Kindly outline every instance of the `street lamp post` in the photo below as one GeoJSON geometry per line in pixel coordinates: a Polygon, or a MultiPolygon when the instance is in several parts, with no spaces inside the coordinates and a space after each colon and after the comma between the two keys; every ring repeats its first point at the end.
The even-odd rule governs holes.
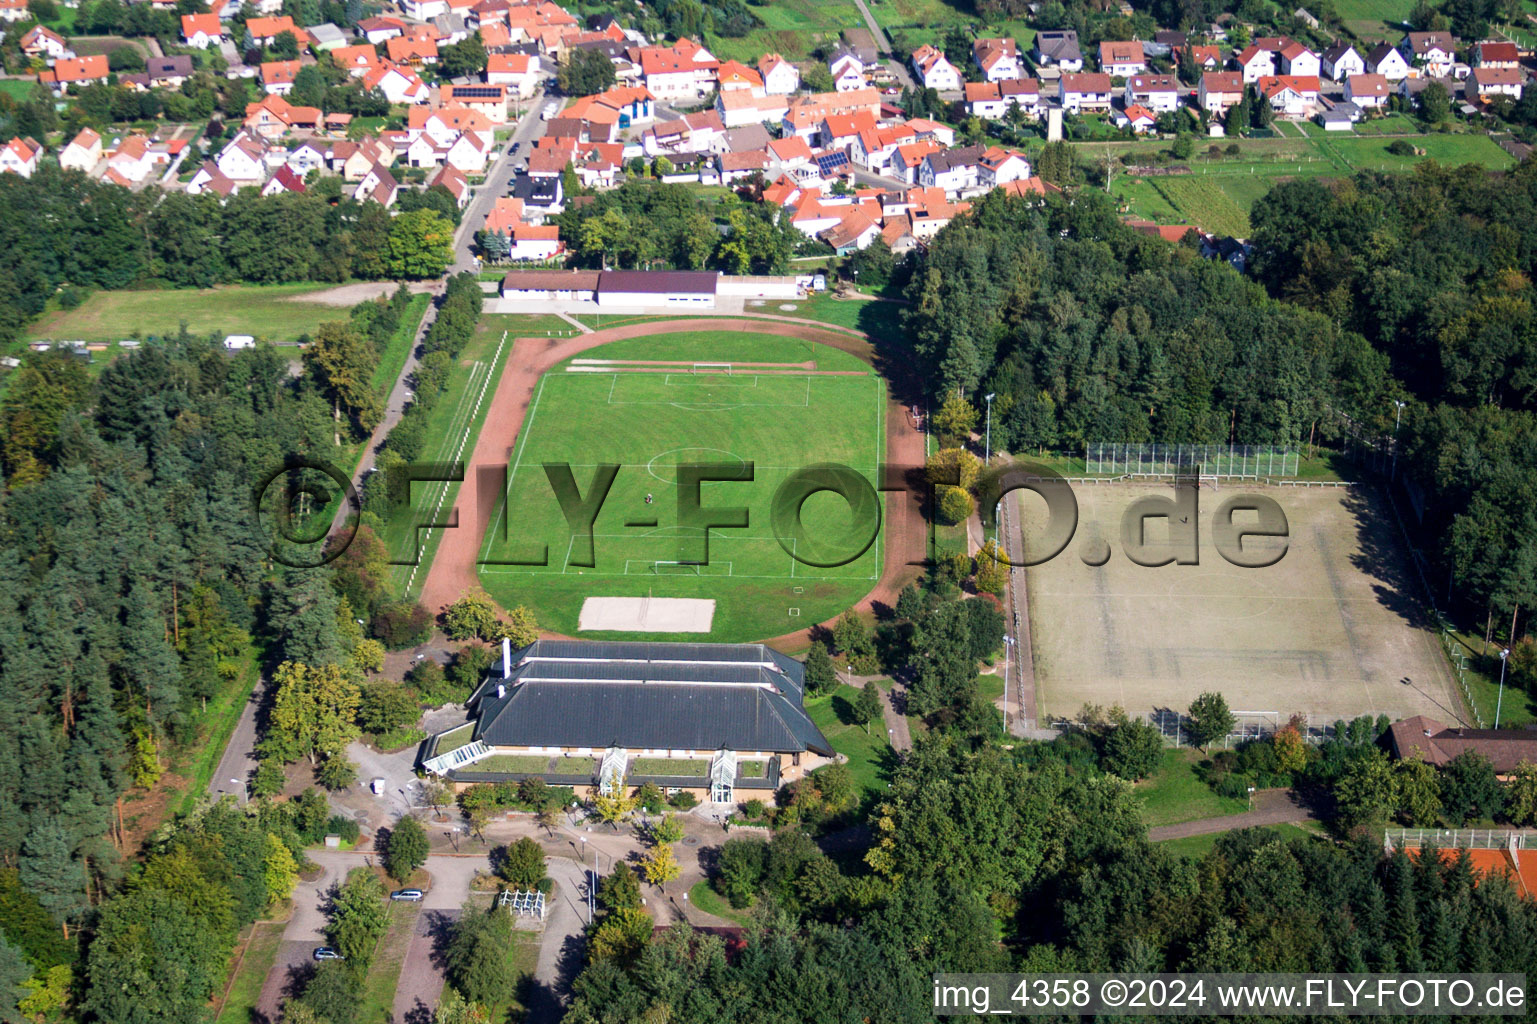
{"type": "Polygon", "coordinates": [[[1511,652],[1510,648],[1504,648],[1500,651],[1501,667],[1501,674],[1498,694],[1497,699],[1497,707],[1494,722],[1494,728],[1498,728],[1500,718],[1506,670],[1509,656],[1511,652]]]}
{"type": "Polygon", "coordinates": [[[1251,785],[1247,788],[1248,798],[1248,809],[1251,813],[1253,809],[1252,804],[1253,794],[1255,791],[1255,787],[1251,785]]]}
{"type": "Polygon", "coordinates": [[[995,393],[989,393],[983,397],[987,404],[986,433],[985,448],[985,457],[984,461],[985,465],[990,463],[990,440],[991,406],[995,397],[995,393]]]}
{"type": "Polygon", "coordinates": [[[1393,400],[1396,407],[1395,422],[1395,426],[1393,436],[1393,456],[1390,469],[1390,484],[1396,476],[1396,470],[1397,448],[1396,437],[1401,420],[1401,414],[1406,402],[1399,400],[1393,400]]]}
{"type": "Polygon", "coordinates": [[[241,787],[242,799],[242,806],[248,805],[249,801],[249,783],[240,779],[232,778],[228,781],[241,787]]]}

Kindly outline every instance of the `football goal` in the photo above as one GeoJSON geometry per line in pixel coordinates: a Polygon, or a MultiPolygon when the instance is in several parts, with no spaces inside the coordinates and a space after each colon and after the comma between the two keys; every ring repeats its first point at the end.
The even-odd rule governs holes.
{"type": "Polygon", "coordinates": [[[692,366],[692,372],[697,375],[702,374],[718,374],[728,376],[732,375],[733,364],[728,362],[694,362],[692,366]]]}
{"type": "Polygon", "coordinates": [[[673,575],[702,575],[700,562],[694,561],[662,560],[651,563],[651,573],[658,575],[668,574],[673,575]]]}

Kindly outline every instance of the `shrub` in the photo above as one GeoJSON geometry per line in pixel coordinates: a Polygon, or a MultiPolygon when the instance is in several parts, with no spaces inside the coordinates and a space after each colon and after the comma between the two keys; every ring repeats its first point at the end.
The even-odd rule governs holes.
{"type": "Polygon", "coordinates": [[[411,647],[423,642],[431,636],[432,617],[420,603],[407,600],[401,600],[384,604],[376,614],[371,625],[374,636],[384,642],[385,646],[393,651],[411,647]]]}
{"type": "Polygon", "coordinates": [[[1216,782],[1214,789],[1219,796],[1238,799],[1246,799],[1248,795],[1248,789],[1252,782],[1248,776],[1237,774],[1225,774],[1216,782]]]}
{"type": "Polygon", "coordinates": [[[760,799],[755,798],[747,801],[743,806],[743,814],[749,820],[758,820],[763,818],[766,810],[764,802],[760,799]]]}
{"type": "Polygon", "coordinates": [[[974,503],[969,493],[960,487],[946,485],[938,488],[938,517],[945,525],[955,525],[963,522],[971,516],[974,510],[974,503]]]}
{"type": "Polygon", "coordinates": [[[358,824],[353,818],[338,814],[330,817],[326,823],[327,834],[334,834],[340,837],[344,842],[355,843],[360,835],[360,829],[358,824]]]}
{"type": "Polygon", "coordinates": [[[692,808],[698,804],[699,800],[693,793],[686,790],[682,790],[670,798],[668,802],[676,809],[685,810],[692,808]]]}
{"type": "Polygon", "coordinates": [[[1413,156],[1416,152],[1416,147],[1411,143],[1403,139],[1398,139],[1388,145],[1387,150],[1389,153],[1397,156],[1413,156]]]}

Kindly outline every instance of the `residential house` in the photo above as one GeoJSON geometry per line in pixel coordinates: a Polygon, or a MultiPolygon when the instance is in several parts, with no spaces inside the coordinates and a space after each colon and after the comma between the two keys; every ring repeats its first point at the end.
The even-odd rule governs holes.
{"type": "Polygon", "coordinates": [[[526,100],[534,94],[541,78],[542,64],[539,55],[523,53],[489,54],[484,78],[486,83],[506,86],[510,94],[526,100]]]}
{"type": "Polygon", "coordinates": [[[1112,77],[1128,78],[1145,71],[1147,66],[1142,42],[1135,41],[1104,41],[1099,44],[1099,64],[1101,72],[1112,77]]]}
{"type": "Polygon", "coordinates": [[[62,151],[59,158],[61,168],[67,170],[78,170],[89,174],[102,159],[102,141],[100,135],[91,128],[83,128],[62,151]]]}
{"type": "Polygon", "coordinates": [[[1269,76],[1259,80],[1256,87],[1261,97],[1267,101],[1276,114],[1288,117],[1309,117],[1318,103],[1321,86],[1318,76],[1269,76]]]}
{"type": "Polygon", "coordinates": [[[1318,77],[1322,71],[1319,56],[1302,44],[1288,38],[1279,53],[1279,67],[1282,74],[1297,77],[1318,77]]]}
{"type": "Polygon", "coordinates": [[[23,54],[29,57],[41,57],[49,61],[73,57],[73,52],[63,37],[48,27],[41,25],[36,25],[22,36],[19,44],[23,54]]]}
{"type": "Polygon", "coordinates": [[[766,150],[720,153],[716,158],[721,184],[730,184],[740,179],[748,177],[755,173],[767,174],[770,164],[770,159],[766,150]]]}
{"type": "Polygon", "coordinates": [[[278,169],[275,173],[260,190],[261,196],[269,196],[285,193],[304,194],[307,190],[301,176],[288,166],[284,165],[278,169]]]}
{"type": "Polygon", "coordinates": [[[973,60],[981,70],[986,81],[995,83],[1000,81],[1020,79],[1022,72],[1017,43],[1012,37],[985,37],[977,39],[973,44],[972,55],[973,60]]]}
{"type": "Polygon", "coordinates": [[[30,178],[37,167],[42,148],[33,138],[13,137],[0,150],[0,172],[14,173],[24,178],[30,178]]]}
{"type": "Polygon", "coordinates": [[[1276,71],[1275,52],[1255,44],[1251,44],[1235,56],[1234,60],[1241,73],[1244,84],[1253,84],[1263,77],[1275,76],[1276,71]]]}
{"type": "Polygon", "coordinates": [[[750,90],[740,89],[718,92],[714,108],[727,128],[767,122],[781,122],[789,110],[788,98],[781,94],[754,95],[750,90]]]}
{"type": "Polygon", "coordinates": [[[1402,52],[1390,44],[1384,43],[1376,47],[1368,53],[1365,63],[1367,72],[1381,75],[1390,81],[1402,81],[1410,76],[1411,70],[1409,63],[1402,52]]]}
{"type": "Polygon", "coordinates": [[[1073,30],[1049,30],[1037,32],[1033,53],[1034,59],[1038,65],[1054,67],[1065,73],[1082,71],[1083,61],[1077,32],[1073,30]]]}
{"type": "Polygon", "coordinates": [[[852,205],[844,211],[838,223],[820,233],[820,237],[834,249],[836,255],[842,256],[866,248],[880,236],[880,226],[870,213],[856,205],[852,205]]]}
{"type": "Polygon", "coordinates": [[[310,41],[310,48],[317,56],[321,53],[330,52],[347,44],[350,37],[334,24],[328,22],[312,26],[306,26],[305,31],[310,41]]]}
{"type": "Polygon", "coordinates": [[[514,261],[547,261],[555,258],[565,249],[559,237],[559,226],[554,224],[540,225],[518,223],[511,226],[508,232],[509,250],[508,259],[514,261]]]}
{"type": "Polygon", "coordinates": [[[149,175],[153,167],[153,161],[149,149],[149,140],[145,136],[138,134],[131,134],[121,139],[114,151],[107,158],[108,169],[121,176],[124,180],[136,184],[145,180],[149,175]]]}
{"type": "Polygon", "coordinates": [[[375,202],[386,208],[393,205],[399,193],[399,184],[383,164],[375,163],[368,170],[351,193],[353,199],[359,202],[370,201],[375,202]]]}
{"type": "Polygon", "coordinates": [[[672,47],[643,47],[638,50],[638,63],[647,88],[657,99],[696,98],[708,94],[715,86],[718,61],[707,49],[689,38],[678,40],[672,47]]]}
{"type": "Polygon", "coordinates": [[[209,160],[201,167],[186,184],[185,191],[190,195],[209,193],[226,198],[238,190],[241,185],[221,172],[214,161],[209,160]]]}
{"type": "Polygon", "coordinates": [[[834,91],[845,92],[864,88],[867,84],[864,61],[852,48],[841,44],[828,59],[828,69],[834,84],[834,91]]]}
{"type": "Polygon", "coordinates": [[[427,188],[441,187],[447,190],[454,198],[457,207],[462,210],[468,205],[470,194],[468,183],[463,173],[453,166],[445,164],[427,181],[427,188]]]}
{"type": "Polygon", "coordinates": [[[360,181],[375,164],[392,165],[396,157],[393,147],[377,138],[366,138],[358,141],[344,140],[336,142],[330,149],[330,166],[332,170],[340,173],[345,181],[360,181]]]}
{"type": "Polygon", "coordinates": [[[717,69],[717,88],[720,92],[747,91],[754,95],[761,96],[765,94],[762,79],[758,72],[738,61],[729,60],[720,63],[717,69]]]}
{"type": "Polygon", "coordinates": [[[1111,75],[1107,73],[1081,73],[1077,74],[1063,74],[1059,80],[1058,101],[1065,111],[1076,114],[1084,112],[1106,112],[1110,109],[1112,88],[1111,75]]]}
{"type": "Polygon", "coordinates": [[[1182,88],[1177,78],[1172,75],[1141,74],[1132,76],[1127,84],[1126,93],[1128,107],[1134,104],[1143,106],[1154,113],[1171,112],[1179,106],[1182,88]]]}
{"type": "Polygon", "coordinates": [[[448,13],[449,7],[447,0],[400,0],[400,9],[407,17],[416,21],[426,22],[448,13]]]}
{"type": "Polygon", "coordinates": [[[1475,96],[1482,101],[1498,96],[1507,96],[1518,101],[1521,97],[1523,92],[1524,73],[1518,68],[1488,67],[1473,68],[1470,78],[1475,96]]]}
{"type": "Polygon", "coordinates": [[[1220,116],[1243,99],[1246,86],[1242,72],[1217,72],[1204,72],[1198,87],[1198,101],[1201,109],[1220,116]]]}
{"type": "Polygon", "coordinates": [[[318,127],[322,114],[318,108],[294,106],[280,95],[270,94],[261,101],[247,105],[244,126],[247,130],[265,139],[275,139],[290,130],[312,130],[318,127]]]}
{"type": "Polygon", "coordinates": [[[303,29],[297,27],[290,16],[285,15],[277,17],[259,17],[248,19],[246,23],[247,33],[255,46],[262,47],[270,46],[280,35],[287,33],[293,36],[302,50],[307,44],[308,38],[303,29]]]}
{"type": "Polygon", "coordinates": [[[1515,43],[1500,41],[1484,41],[1474,45],[1471,54],[1472,64],[1477,67],[1514,69],[1520,67],[1519,50],[1515,43]]]}
{"type": "Polygon", "coordinates": [[[1418,69],[1422,75],[1430,77],[1444,77],[1451,74],[1456,61],[1455,41],[1449,32],[1408,32],[1400,44],[1399,49],[1413,68],[1418,69]]]}
{"type": "Polygon", "coordinates": [[[1524,763],[1537,764],[1537,729],[1476,729],[1450,726],[1425,716],[1415,716],[1391,724],[1387,737],[1390,753],[1400,760],[1416,758],[1436,768],[1442,768],[1459,756],[1470,753],[1482,756],[1492,765],[1497,778],[1508,781],[1524,763]]]}
{"type": "Polygon", "coordinates": [[[358,78],[365,76],[380,65],[380,60],[374,45],[360,44],[358,45],[341,47],[331,51],[331,58],[338,66],[346,70],[350,76],[358,78]]]}
{"type": "Polygon", "coordinates": [[[1135,133],[1140,134],[1153,130],[1156,126],[1156,116],[1153,111],[1140,104],[1132,103],[1123,110],[1117,109],[1112,110],[1110,116],[1112,124],[1119,128],[1129,128],[1135,133]]]}
{"type": "Polygon", "coordinates": [[[190,56],[179,55],[167,57],[150,57],[146,63],[146,72],[151,88],[179,89],[193,73],[193,62],[190,56]]]}
{"type": "Polygon", "coordinates": [[[192,14],[181,16],[181,39],[187,46],[200,49],[205,49],[210,46],[219,46],[224,38],[223,26],[216,14],[192,14]]]}
{"type": "Polygon", "coordinates": [[[875,115],[867,111],[861,111],[850,114],[830,114],[825,118],[818,130],[817,139],[821,147],[831,149],[846,149],[857,141],[861,133],[875,129],[877,125],[875,115]]]}
{"type": "Polygon", "coordinates": [[[763,55],[756,66],[763,81],[765,92],[771,95],[792,95],[800,90],[800,73],[796,67],[777,53],[763,55]]]}
{"type": "Polygon", "coordinates": [[[324,169],[327,163],[327,156],[325,150],[320,144],[310,140],[306,140],[290,150],[285,165],[302,179],[312,171],[324,169]]]}
{"type": "Polygon", "coordinates": [[[30,16],[27,0],[0,0],[0,20],[13,24],[26,19],[30,16]]]}
{"type": "Polygon", "coordinates": [[[102,54],[83,57],[61,58],[55,61],[54,65],[39,74],[39,81],[47,84],[56,95],[66,94],[70,88],[106,82],[110,74],[107,57],[102,54]]]}
{"type": "Polygon", "coordinates": [[[396,36],[386,41],[386,59],[397,64],[414,68],[436,64],[439,58],[438,40],[425,34],[396,36]]]}
{"type": "MultiPolygon", "coordinates": [[[[430,90],[414,72],[388,62],[382,62],[361,78],[365,90],[379,89],[390,103],[416,104],[429,102],[430,90]]],[[[505,120],[505,102],[502,106],[502,116],[505,120]]]]}
{"type": "Polygon", "coordinates": [[[1347,77],[1344,87],[1344,95],[1346,100],[1363,109],[1382,107],[1387,104],[1390,93],[1390,87],[1386,78],[1379,74],[1360,74],[1347,77]]]}
{"type": "Polygon", "coordinates": [[[937,141],[925,140],[899,146],[892,155],[889,165],[888,175],[901,180],[908,185],[916,184],[924,161],[932,154],[942,151],[943,147],[937,141]]]}
{"type": "Polygon", "coordinates": [[[1324,51],[1321,60],[1321,72],[1337,82],[1343,81],[1351,75],[1366,74],[1365,60],[1351,43],[1343,41],[1337,41],[1324,51]]]}
{"type": "Polygon", "coordinates": [[[1171,54],[1177,67],[1184,60],[1183,51],[1188,47],[1190,51],[1190,58],[1197,71],[1214,71],[1222,69],[1223,61],[1220,48],[1210,45],[1185,45],[1173,47],[1171,54]]]}
{"type": "Polygon", "coordinates": [[[370,44],[377,45],[386,41],[390,38],[403,34],[407,27],[406,23],[395,18],[380,16],[375,16],[362,19],[357,24],[357,30],[370,44]]]}
{"type": "Polygon", "coordinates": [[[851,113],[863,110],[879,113],[881,106],[881,93],[873,87],[867,87],[856,91],[813,94],[793,98],[783,121],[784,132],[801,135],[809,140],[819,130],[821,122],[830,114],[841,113],[851,113]]]}
{"type": "Polygon", "coordinates": [[[263,62],[260,66],[260,73],[263,86],[268,95],[285,96],[292,90],[294,80],[301,68],[301,62],[297,60],[263,62]]]}
{"type": "Polygon", "coordinates": [[[1030,178],[1032,168],[1027,158],[1019,152],[992,146],[985,151],[978,162],[978,186],[989,189],[1030,178]]]}
{"type": "Polygon", "coordinates": [[[797,135],[789,135],[784,138],[773,140],[768,143],[766,151],[768,155],[770,169],[779,174],[788,173],[807,166],[812,163],[812,155],[810,147],[805,138],[797,135]]]}

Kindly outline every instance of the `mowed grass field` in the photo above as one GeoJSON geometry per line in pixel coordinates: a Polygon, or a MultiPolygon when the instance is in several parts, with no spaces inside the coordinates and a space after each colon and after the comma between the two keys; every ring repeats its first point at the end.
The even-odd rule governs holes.
{"type": "Polygon", "coordinates": [[[1365,41],[1397,41],[1402,38],[1403,30],[1402,23],[1409,18],[1415,6],[1413,0],[1337,0],[1335,10],[1348,27],[1365,41]]]}
{"type": "MultiPolygon", "coordinates": [[[[487,590],[505,605],[528,605],[545,628],[575,634],[583,601],[590,596],[706,598],[716,601],[711,633],[680,634],[675,638],[741,641],[777,636],[833,616],[867,593],[881,573],[881,539],[870,521],[857,524],[847,502],[833,493],[812,494],[800,508],[804,535],[784,542],[802,555],[801,544],[820,547],[826,561],[853,560],[823,568],[798,561],[777,540],[771,522],[771,500],[785,478],[817,462],[844,465],[873,485],[884,450],[885,384],[865,363],[833,348],[776,336],[703,330],[610,343],[556,368],[539,382],[510,467],[504,536],[501,519],[491,525],[482,547],[482,562],[506,562],[547,546],[545,565],[481,564],[480,577],[487,590]],[[679,464],[716,462],[737,472],[752,464],[752,480],[702,483],[699,500],[706,509],[745,508],[747,526],[709,529],[680,521],[679,464]],[[595,519],[590,557],[566,521],[543,465],[567,464],[581,496],[588,498],[598,465],[620,466],[595,519]],[[691,373],[693,360],[737,363],[730,373],[691,373]],[[683,365],[625,370],[605,360],[677,361],[683,365]],[[777,373],[740,363],[787,364],[777,373]]],[[[626,634],[591,632],[599,638],[626,634]]]]}
{"type": "MultiPolygon", "coordinates": [[[[304,295],[325,290],[312,283],[263,286],[230,286],[199,290],[95,291],[75,310],[50,309],[34,322],[28,330],[28,339],[103,341],[112,342],[130,337],[136,332],[145,336],[175,335],[184,320],[192,333],[249,334],[275,341],[291,341],[316,329],[321,322],[347,319],[347,307],[304,300],[304,295]]],[[[413,314],[419,319],[422,307],[414,307],[413,314]]]]}
{"type": "MultiPolygon", "coordinates": [[[[1413,127],[1405,118],[1390,118],[1368,124],[1357,134],[1313,134],[1311,127],[1286,126],[1286,138],[1238,140],[1241,155],[1211,159],[1202,148],[1188,163],[1192,173],[1143,177],[1117,169],[1110,188],[1132,214],[1159,223],[1191,223],[1208,231],[1245,238],[1250,231],[1249,214],[1255,204],[1277,184],[1302,177],[1346,177],[1361,170],[1406,171],[1427,158],[1452,167],[1471,163],[1498,170],[1512,166],[1515,160],[1484,134],[1406,135],[1409,142],[1425,151],[1425,156],[1403,156],[1387,152],[1395,128],[1413,127]]],[[[1108,153],[1115,159],[1128,152],[1152,153],[1165,143],[1079,144],[1080,155],[1097,163],[1108,153]]],[[[1224,150],[1229,143],[1216,140],[1224,150]]]]}
{"type": "Polygon", "coordinates": [[[750,7],[763,25],[742,37],[729,38],[710,34],[707,38],[709,49],[720,59],[736,59],[752,65],[765,53],[776,52],[793,62],[807,61],[823,41],[836,40],[843,29],[863,27],[863,21],[853,0],[776,0],[772,3],[750,7]]]}

